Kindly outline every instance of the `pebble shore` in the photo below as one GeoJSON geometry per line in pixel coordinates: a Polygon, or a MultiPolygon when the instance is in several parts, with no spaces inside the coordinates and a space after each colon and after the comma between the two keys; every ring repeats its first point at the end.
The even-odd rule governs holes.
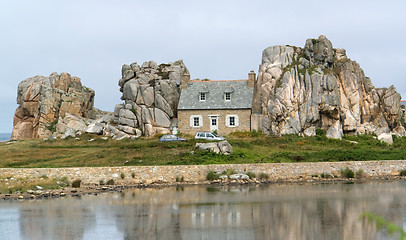
{"type": "Polygon", "coordinates": [[[24,193],[0,194],[0,199],[7,200],[36,200],[57,198],[70,197],[80,197],[83,195],[98,195],[107,192],[121,192],[126,189],[137,188],[151,188],[174,187],[178,187],[196,185],[243,185],[253,185],[276,184],[310,184],[333,183],[359,183],[371,181],[387,181],[406,180],[406,176],[398,176],[388,175],[388,176],[353,178],[332,178],[312,177],[293,179],[281,179],[274,181],[264,180],[266,181],[260,181],[256,179],[238,180],[234,180],[224,179],[211,181],[193,182],[159,183],[159,182],[147,184],[134,184],[126,185],[122,183],[117,185],[87,185],[77,188],[67,187],[59,189],[28,191],[24,193]]]}

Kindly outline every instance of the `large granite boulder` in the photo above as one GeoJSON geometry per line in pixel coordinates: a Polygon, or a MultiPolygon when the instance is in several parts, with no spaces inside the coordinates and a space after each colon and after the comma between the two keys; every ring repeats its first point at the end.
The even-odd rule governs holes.
{"type": "Polygon", "coordinates": [[[226,140],[223,141],[215,142],[200,143],[196,143],[196,146],[197,150],[204,151],[209,151],[213,152],[217,154],[223,154],[228,155],[232,153],[233,151],[233,149],[230,143],[226,140]]]}
{"type": "Polygon", "coordinates": [[[114,132],[121,131],[120,135],[127,134],[129,137],[135,134],[139,136],[139,132],[148,137],[157,134],[164,134],[169,133],[172,128],[176,126],[177,107],[180,94],[180,88],[179,86],[182,74],[189,72],[182,60],[172,63],[159,65],[152,61],[143,63],[141,66],[136,63],[122,66],[122,77],[119,81],[120,91],[123,93],[121,98],[125,103],[116,105],[114,112],[114,123],[118,125],[114,132]]]}
{"type": "MultiPolygon", "coordinates": [[[[273,135],[298,134],[309,136],[314,135],[316,127],[326,130],[328,137],[341,139],[342,134],[355,134],[374,133],[378,135],[382,133],[405,135],[405,130],[401,123],[400,95],[393,86],[386,88],[375,88],[358,63],[349,59],[344,49],[334,49],[330,41],[325,36],[321,36],[317,39],[308,39],[304,48],[289,46],[273,46],[264,50],[257,80],[255,86],[253,104],[253,112],[262,115],[262,130],[267,134],[273,135]]],[[[389,135],[384,135],[386,140],[389,135]]]]}
{"type": "Polygon", "coordinates": [[[96,111],[93,106],[95,93],[92,89],[82,86],[80,78],[76,77],[72,77],[67,73],[62,73],[59,75],[53,72],[49,77],[37,76],[27,79],[21,82],[18,87],[17,98],[18,107],[15,113],[13,126],[12,139],[39,138],[43,138],[58,134],[62,136],[68,128],[71,135],[73,131],[82,131],[85,124],[84,120],[90,117],[96,111]]]}

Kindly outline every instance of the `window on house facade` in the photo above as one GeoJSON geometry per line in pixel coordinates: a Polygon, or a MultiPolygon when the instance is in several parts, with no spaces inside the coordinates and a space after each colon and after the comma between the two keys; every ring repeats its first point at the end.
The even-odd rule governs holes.
{"type": "Polygon", "coordinates": [[[202,101],[206,101],[206,93],[200,93],[199,96],[199,100],[202,101]]]}
{"type": "Polygon", "coordinates": [[[217,118],[211,118],[211,125],[213,126],[217,126],[217,118]]]}
{"type": "Polygon", "coordinates": [[[194,117],[193,120],[193,126],[197,127],[200,126],[199,119],[198,117],[194,117]]]}
{"type": "Polygon", "coordinates": [[[233,116],[232,115],[229,119],[229,125],[231,126],[235,126],[235,117],[233,116]]]}
{"type": "Polygon", "coordinates": [[[224,97],[225,101],[231,101],[231,93],[227,93],[229,92],[225,93],[224,97]]]}
{"type": "Polygon", "coordinates": [[[226,126],[229,127],[238,127],[239,125],[238,115],[227,115],[226,118],[226,126]]]}
{"type": "Polygon", "coordinates": [[[201,115],[193,115],[191,116],[190,117],[190,127],[196,128],[198,127],[202,127],[203,125],[203,119],[201,115]]]}

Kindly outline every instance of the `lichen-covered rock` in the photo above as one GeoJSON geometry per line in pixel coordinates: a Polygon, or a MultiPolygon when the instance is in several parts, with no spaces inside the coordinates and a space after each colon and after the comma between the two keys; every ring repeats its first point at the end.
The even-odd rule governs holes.
{"type": "Polygon", "coordinates": [[[171,132],[177,113],[177,109],[180,93],[180,87],[179,87],[181,76],[185,73],[189,73],[182,60],[172,63],[159,65],[152,61],[143,63],[140,67],[136,62],[129,65],[123,65],[122,70],[122,77],[119,81],[120,91],[123,93],[121,98],[125,103],[117,105],[114,112],[114,123],[118,124],[122,126],[119,130],[124,129],[126,134],[132,135],[133,129],[135,134],[137,130],[142,132],[144,136],[152,136],[156,134],[165,134],[171,132]],[[123,128],[126,126],[131,128],[123,128]]]}
{"type": "Polygon", "coordinates": [[[54,135],[58,135],[62,136],[65,132],[56,132],[57,129],[63,131],[69,128],[76,131],[81,125],[82,119],[88,118],[94,111],[94,98],[95,94],[93,90],[82,86],[80,78],[76,77],[72,77],[67,73],[62,73],[59,75],[53,72],[49,77],[37,76],[24,80],[19,84],[17,94],[17,102],[19,105],[15,113],[13,126],[12,139],[39,138],[45,138],[54,135]],[[75,123],[69,125],[69,121],[64,121],[65,118],[75,119],[75,123]]]}
{"type": "Polygon", "coordinates": [[[196,147],[198,150],[205,151],[209,151],[213,152],[217,154],[223,154],[227,155],[232,153],[233,151],[231,144],[227,143],[229,142],[225,140],[223,141],[216,142],[200,143],[196,143],[196,147]]]}
{"type": "Polygon", "coordinates": [[[262,114],[262,129],[265,133],[273,135],[296,134],[311,135],[315,134],[315,128],[326,129],[328,137],[341,139],[342,134],[393,133],[403,136],[406,132],[401,123],[400,95],[393,86],[386,88],[376,88],[372,85],[371,80],[367,78],[357,62],[349,60],[344,49],[334,49],[330,41],[325,36],[321,36],[317,39],[308,39],[304,48],[288,46],[273,46],[264,50],[254,93],[253,106],[253,112],[262,114]]]}

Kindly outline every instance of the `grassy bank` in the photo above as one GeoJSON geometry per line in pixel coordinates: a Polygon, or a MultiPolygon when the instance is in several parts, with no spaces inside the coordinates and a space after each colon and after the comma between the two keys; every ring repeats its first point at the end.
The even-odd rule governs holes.
{"type": "Polygon", "coordinates": [[[269,137],[256,132],[237,133],[227,136],[227,140],[231,143],[234,149],[234,153],[230,155],[218,155],[208,152],[194,152],[196,141],[190,136],[185,136],[190,140],[186,142],[172,142],[160,143],[157,138],[115,141],[111,139],[103,140],[99,136],[89,135],[80,136],[80,140],[71,139],[46,141],[38,140],[19,141],[11,144],[0,143],[0,167],[5,168],[12,167],[16,168],[25,167],[82,167],[135,165],[167,165],[241,163],[268,163],[291,162],[344,161],[383,160],[393,160],[406,159],[406,138],[394,138],[394,144],[390,146],[377,140],[372,136],[367,135],[361,136],[345,136],[343,140],[328,139],[323,135],[312,137],[299,137],[295,135],[290,135],[282,137],[269,137]],[[92,137],[95,141],[89,141],[92,137]]]}

